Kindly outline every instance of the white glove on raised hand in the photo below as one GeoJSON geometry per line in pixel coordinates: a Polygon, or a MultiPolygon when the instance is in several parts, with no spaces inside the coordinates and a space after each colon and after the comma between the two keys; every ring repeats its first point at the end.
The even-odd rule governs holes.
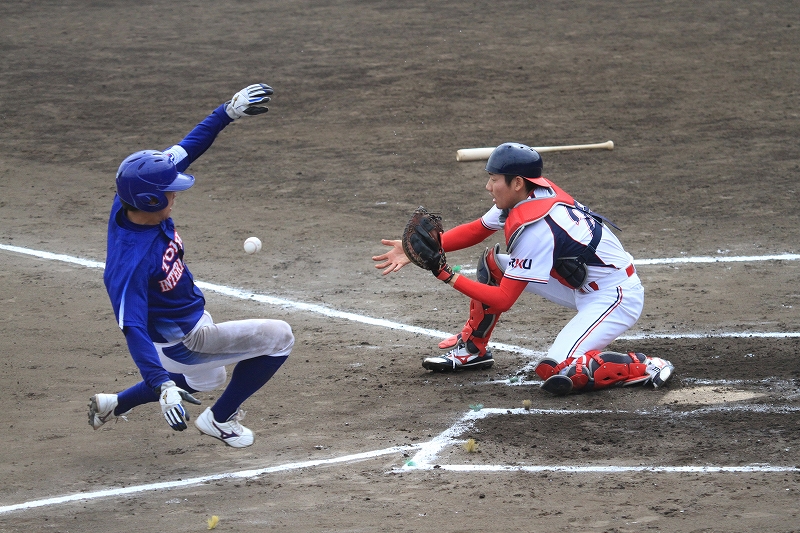
{"type": "Polygon", "coordinates": [[[273,88],[268,85],[259,83],[248,86],[235,94],[231,100],[225,103],[225,110],[229,117],[234,120],[244,116],[253,116],[268,112],[267,103],[271,100],[269,96],[274,93],[273,88]]]}
{"type": "Polygon", "coordinates": [[[182,431],[188,428],[186,422],[191,418],[182,405],[182,401],[186,401],[200,406],[201,402],[195,398],[188,392],[180,388],[172,381],[162,383],[159,400],[163,415],[174,431],[182,431]]]}

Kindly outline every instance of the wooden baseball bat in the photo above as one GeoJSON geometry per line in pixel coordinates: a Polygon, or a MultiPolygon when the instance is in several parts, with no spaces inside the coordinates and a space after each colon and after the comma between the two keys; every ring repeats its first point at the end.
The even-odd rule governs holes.
{"type": "MultiPolygon", "coordinates": [[[[542,153],[562,151],[581,150],[602,149],[613,150],[614,146],[614,142],[610,140],[602,143],[574,145],[539,147],[531,147],[536,151],[542,153]]],[[[459,149],[457,152],[457,161],[462,162],[483,160],[487,160],[495,147],[487,147],[485,148],[473,148],[459,149]]]]}

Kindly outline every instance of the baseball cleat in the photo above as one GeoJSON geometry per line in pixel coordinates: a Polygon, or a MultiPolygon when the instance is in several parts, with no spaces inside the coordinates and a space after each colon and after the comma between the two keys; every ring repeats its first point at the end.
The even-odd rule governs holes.
{"type": "Polygon", "coordinates": [[[240,410],[236,413],[226,422],[222,423],[216,421],[210,407],[195,419],[194,423],[199,430],[203,433],[223,441],[230,446],[238,448],[246,447],[252,445],[254,441],[254,435],[251,430],[241,425],[239,421],[244,418],[244,411],[240,410]]]}
{"type": "Polygon", "coordinates": [[[663,386],[671,377],[674,371],[674,365],[670,362],[664,359],[656,357],[647,357],[646,362],[646,372],[650,375],[653,386],[656,388],[663,386]]]}
{"type": "Polygon", "coordinates": [[[488,369],[493,365],[494,361],[491,350],[487,349],[485,355],[473,354],[468,351],[464,343],[459,343],[455,348],[445,354],[436,356],[428,357],[423,360],[422,365],[425,369],[443,372],[455,371],[461,369],[488,369]]]}
{"type": "Polygon", "coordinates": [[[555,374],[546,379],[540,388],[554,395],[560,396],[569,394],[573,388],[573,381],[568,376],[560,374],[555,374]]]}
{"type": "Polygon", "coordinates": [[[96,430],[112,418],[117,418],[114,411],[118,404],[117,394],[109,394],[99,393],[90,398],[88,417],[88,423],[96,430]]]}

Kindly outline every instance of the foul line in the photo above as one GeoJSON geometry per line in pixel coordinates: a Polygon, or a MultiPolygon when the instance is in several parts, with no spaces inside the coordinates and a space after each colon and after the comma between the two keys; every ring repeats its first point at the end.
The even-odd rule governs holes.
{"type": "MultiPolygon", "coordinates": [[[[294,301],[226,286],[200,281],[194,281],[199,288],[238,299],[247,300],[319,314],[325,316],[391,329],[400,330],[441,339],[451,337],[452,333],[409,325],[359,314],[341,311],[320,305],[294,301]]],[[[687,338],[734,337],[794,338],[800,337],[800,332],[777,333],[773,332],[741,332],[739,333],[718,333],[712,334],[700,333],[666,334],[643,333],[618,337],[622,340],[634,340],[652,338],[666,338],[670,339],[687,338]]],[[[679,263],[734,262],[776,260],[800,260],[800,254],[788,254],[718,258],[712,257],[697,257],[658,259],[649,259],[634,261],[638,265],[679,263]]],[[[94,269],[104,269],[105,263],[72,256],[10,245],[0,244],[0,250],[12,252],[49,260],[64,262],[94,269]]],[[[519,354],[530,357],[540,357],[542,352],[514,345],[490,341],[489,346],[495,349],[519,354]]]]}
{"type": "Polygon", "coordinates": [[[198,477],[181,480],[109,489],[38,500],[0,507],[0,514],[17,511],[71,502],[126,495],[150,491],[154,491],[198,485],[214,481],[247,478],[252,478],[265,474],[333,464],[355,462],[395,453],[399,453],[420,447],[417,445],[409,445],[407,446],[397,446],[375,451],[359,453],[336,458],[291,463],[266,468],[198,477]]]}
{"type": "Polygon", "coordinates": [[[664,466],[660,467],[636,466],[627,467],[623,466],[520,466],[494,465],[466,465],[441,465],[427,466],[418,469],[423,470],[439,469],[460,472],[509,472],[516,471],[533,473],[548,472],[587,473],[613,473],[636,472],[695,473],[748,473],[800,472],[800,468],[792,467],[752,465],[748,466],[664,466]]]}
{"type": "MultiPolygon", "coordinates": [[[[800,254],[794,254],[787,253],[782,254],[759,256],[734,256],[728,257],[706,256],[671,258],[634,259],[634,265],[638,266],[649,265],[662,265],[688,263],[715,263],[738,262],[766,261],[781,260],[796,260],[800,259],[800,254]]],[[[460,272],[467,274],[476,273],[476,268],[465,269],[461,268],[460,272]]]]}
{"type": "Polygon", "coordinates": [[[779,260],[796,260],[800,259],[800,254],[781,254],[761,256],[740,256],[724,257],[706,256],[690,257],[634,260],[634,265],[656,265],[686,263],[713,263],[736,262],[766,261],[779,260]]]}

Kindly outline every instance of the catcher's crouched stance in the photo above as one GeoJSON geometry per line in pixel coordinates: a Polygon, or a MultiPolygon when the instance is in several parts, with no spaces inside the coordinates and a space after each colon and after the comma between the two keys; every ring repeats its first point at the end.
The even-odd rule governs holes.
{"type": "Polygon", "coordinates": [[[486,186],[496,204],[479,219],[444,232],[440,218],[421,207],[414,212],[406,227],[401,240],[382,240],[392,250],[373,258],[384,274],[395,272],[410,262],[430,271],[438,278],[471,298],[469,319],[459,334],[440,343],[439,347],[450,351],[423,359],[423,368],[436,371],[489,368],[495,363],[487,343],[500,315],[514,304],[523,291],[535,293],[557,304],[574,309],[577,313],[557,336],[546,357],[535,368],[544,390],[558,395],[607,387],[647,384],[660,387],[671,377],[674,367],[668,360],[639,353],[621,353],[604,350],[609,344],[635,324],[643,309],[644,291],[633,264],[633,259],[605,224],[610,222],[581,204],[542,175],[542,159],[534,149],[518,143],[505,143],[494,150],[485,167],[490,176],[486,186]],[[446,253],[478,244],[498,230],[504,230],[507,254],[501,254],[499,244],[485,250],[478,259],[477,282],[452,271],[446,260],[446,253]]]}

